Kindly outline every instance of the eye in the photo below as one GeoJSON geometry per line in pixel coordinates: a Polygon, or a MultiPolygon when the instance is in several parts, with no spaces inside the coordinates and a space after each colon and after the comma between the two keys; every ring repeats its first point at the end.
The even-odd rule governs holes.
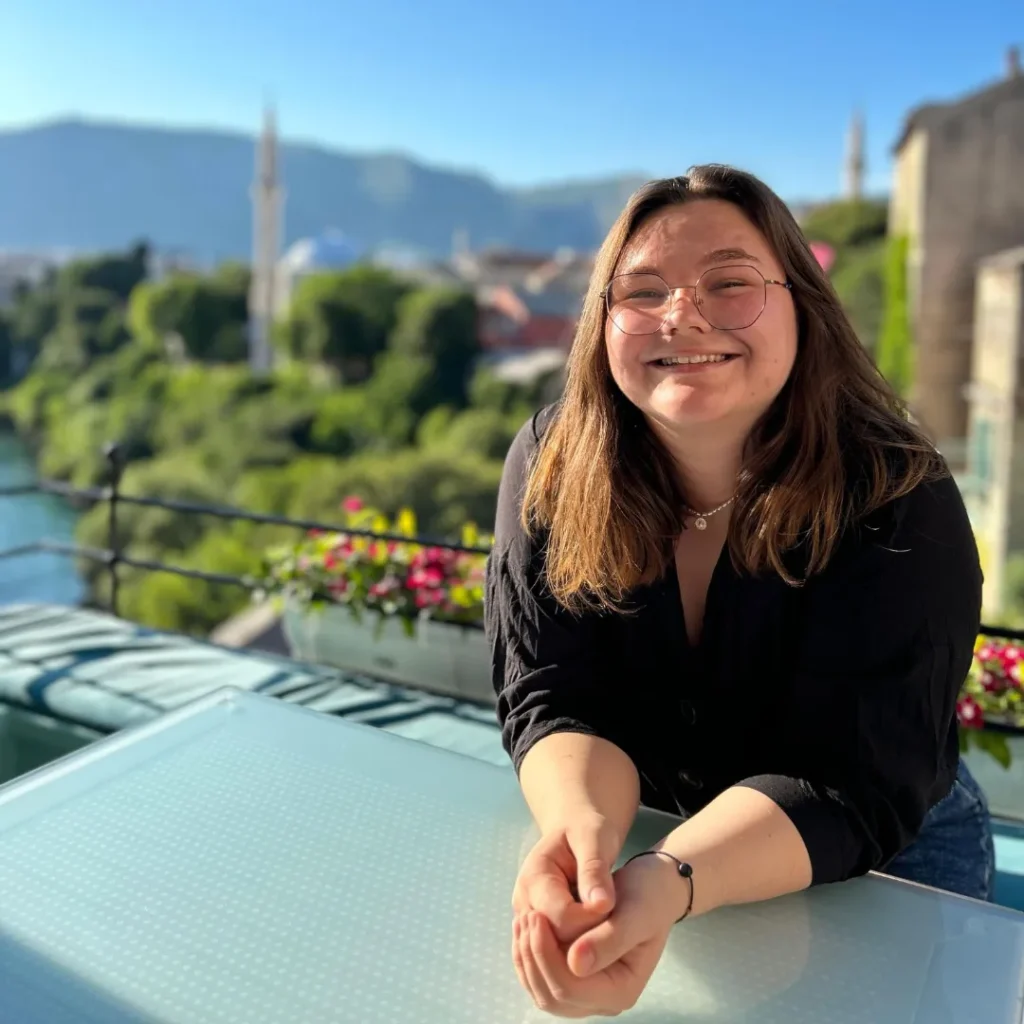
{"type": "Polygon", "coordinates": [[[741,289],[750,287],[750,282],[739,278],[731,278],[729,279],[717,280],[708,284],[708,289],[715,292],[729,290],[741,289]]]}

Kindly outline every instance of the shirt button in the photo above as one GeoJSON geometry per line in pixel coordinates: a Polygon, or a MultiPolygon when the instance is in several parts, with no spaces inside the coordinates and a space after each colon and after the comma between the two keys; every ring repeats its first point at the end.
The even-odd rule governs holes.
{"type": "Polygon", "coordinates": [[[683,699],[679,704],[679,708],[684,725],[694,725],[696,720],[696,712],[692,702],[683,699]]]}
{"type": "Polygon", "coordinates": [[[688,771],[681,771],[678,776],[680,781],[684,784],[696,790],[703,788],[703,780],[693,773],[688,771]]]}

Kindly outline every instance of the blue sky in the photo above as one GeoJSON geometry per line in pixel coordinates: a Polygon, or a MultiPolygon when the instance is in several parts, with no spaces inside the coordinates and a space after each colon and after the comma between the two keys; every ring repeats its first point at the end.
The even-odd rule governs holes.
{"type": "Polygon", "coordinates": [[[354,151],[402,151],[433,164],[477,170],[505,184],[530,184],[637,171],[653,175],[679,173],[691,163],[712,160],[734,163],[761,175],[788,199],[830,196],[838,186],[846,125],[855,106],[864,110],[871,189],[888,188],[891,146],[907,109],[927,100],[952,98],[1000,77],[1008,44],[1024,44],[1024,20],[1020,0],[975,0],[967,7],[949,0],[735,0],[700,4],[679,0],[531,0],[504,4],[489,0],[177,0],[0,0],[0,126],[22,125],[69,114],[133,121],[254,130],[265,95],[275,99],[284,136],[354,151]]]}

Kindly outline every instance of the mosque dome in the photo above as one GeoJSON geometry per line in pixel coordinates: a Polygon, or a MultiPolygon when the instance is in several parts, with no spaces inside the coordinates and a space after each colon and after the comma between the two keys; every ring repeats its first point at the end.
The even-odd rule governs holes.
{"type": "Polygon", "coordinates": [[[301,239],[292,244],[285,253],[281,261],[284,269],[290,274],[299,275],[325,270],[340,270],[349,267],[363,258],[364,250],[352,239],[337,229],[328,229],[317,236],[301,239]]]}

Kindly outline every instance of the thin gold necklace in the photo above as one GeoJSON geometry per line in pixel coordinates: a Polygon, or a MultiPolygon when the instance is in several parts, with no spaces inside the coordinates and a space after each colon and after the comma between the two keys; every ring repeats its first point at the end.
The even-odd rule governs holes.
{"type": "Polygon", "coordinates": [[[707,519],[713,515],[727,507],[735,501],[736,496],[735,493],[732,497],[711,511],[703,513],[698,512],[687,505],[684,505],[684,510],[688,515],[695,516],[694,526],[698,530],[705,530],[707,527],[707,519]]]}

